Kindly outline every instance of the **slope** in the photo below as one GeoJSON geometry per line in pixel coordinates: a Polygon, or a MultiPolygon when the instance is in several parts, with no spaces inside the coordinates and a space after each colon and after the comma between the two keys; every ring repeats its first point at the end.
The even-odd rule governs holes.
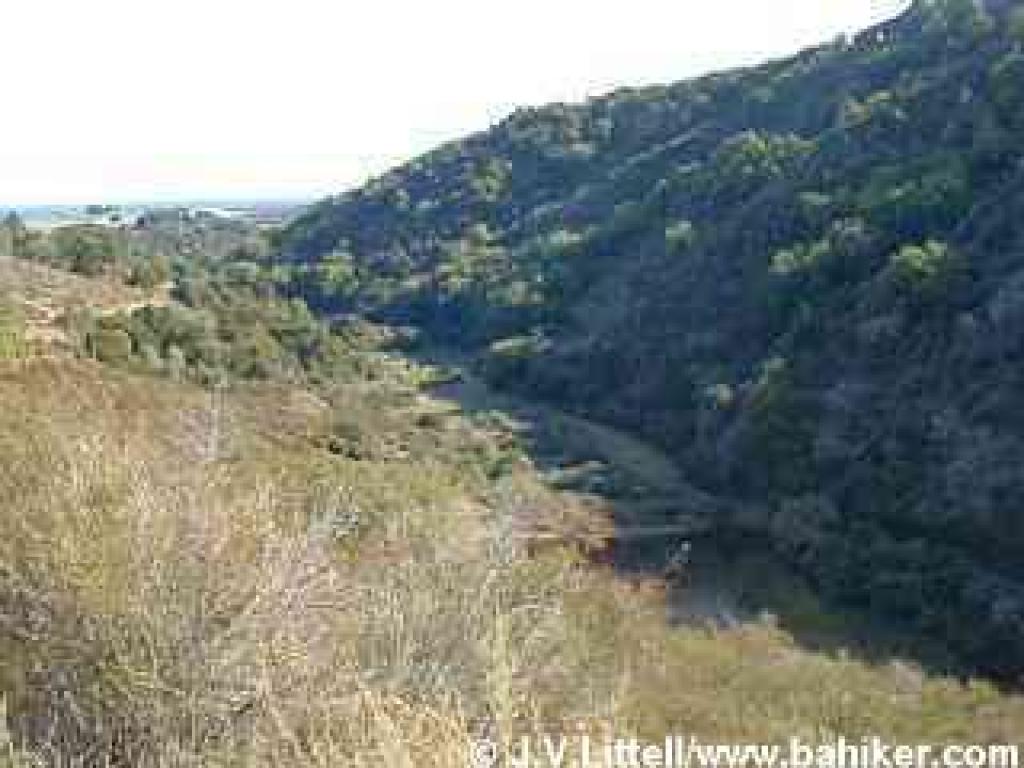
{"type": "Polygon", "coordinates": [[[730,504],[753,503],[764,512],[742,521],[742,534],[762,539],[813,578],[823,594],[955,647],[968,664],[1016,681],[1024,668],[1024,520],[1017,501],[1024,490],[1024,424],[1020,419],[1024,226],[1024,52],[1024,17],[1014,2],[922,1],[894,21],[782,61],[660,88],[621,91],[583,105],[521,110],[490,130],[439,149],[352,192],[320,203],[285,231],[268,276],[325,313],[356,312],[424,328],[432,338],[477,355],[492,381],[643,434],[670,451],[690,483],[730,504]]]}

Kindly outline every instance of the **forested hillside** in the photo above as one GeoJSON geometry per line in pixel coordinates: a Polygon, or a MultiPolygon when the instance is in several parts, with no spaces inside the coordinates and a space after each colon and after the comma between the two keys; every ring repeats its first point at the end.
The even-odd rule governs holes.
{"type": "Polygon", "coordinates": [[[623,91],[586,103],[521,110],[490,130],[443,147],[354,191],[317,205],[281,234],[274,259],[259,265],[279,289],[326,313],[357,312],[426,329],[431,340],[474,354],[493,381],[643,434],[668,449],[690,482],[709,494],[762,511],[721,525],[762,540],[801,568],[828,598],[950,643],[970,664],[1019,682],[1024,665],[1024,424],[1021,416],[1024,333],[1024,11],[1007,0],[919,0],[907,13],[887,24],[777,62],[663,87],[623,91]]]}

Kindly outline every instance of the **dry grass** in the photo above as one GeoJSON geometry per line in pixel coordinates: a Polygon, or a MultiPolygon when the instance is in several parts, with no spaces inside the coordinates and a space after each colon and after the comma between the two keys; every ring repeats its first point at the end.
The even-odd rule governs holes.
{"type": "Polygon", "coordinates": [[[63,326],[63,320],[68,313],[87,309],[99,315],[108,315],[124,312],[131,312],[146,306],[167,306],[170,302],[170,283],[151,293],[126,285],[119,277],[88,278],[28,261],[0,256],[0,285],[3,289],[3,299],[17,306],[24,316],[26,341],[40,354],[45,355],[66,350],[74,343],[63,326]]]}
{"type": "MultiPolygon", "coordinates": [[[[586,717],[658,737],[675,729],[721,739],[760,739],[871,733],[910,740],[1012,740],[1024,733],[1024,704],[989,687],[930,679],[909,665],[879,666],[807,653],[769,625],[728,632],[667,629],[660,592],[631,588],[608,573],[579,567],[562,552],[528,560],[501,539],[522,493],[496,493],[460,459],[449,464],[440,456],[382,461],[348,461],[317,448],[329,404],[294,393],[251,392],[228,396],[217,450],[209,453],[209,395],[175,385],[103,372],[92,365],[39,365],[0,374],[0,573],[0,691],[6,703],[8,734],[0,730],[0,767],[27,765],[30,758],[50,764],[183,766],[463,766],[465,737],[481,717],[505,735],[527,724],[586,717]]],[[[560,503],[521,477],[534,503],[560,503]]]]}
{"type": "MultiPolygon", "coordinates": [[[[0,284],[12,295],[43,303],[56,308],[91,307],[100,310],[112,311],[135,302],[142,302],[150,297],[142,290],[127,286],[118,278],[88,278],[25,260],[0,257],[0,284]]],[[[161,299],[166,296],[167,286],[158,291],[161,299]]]]}

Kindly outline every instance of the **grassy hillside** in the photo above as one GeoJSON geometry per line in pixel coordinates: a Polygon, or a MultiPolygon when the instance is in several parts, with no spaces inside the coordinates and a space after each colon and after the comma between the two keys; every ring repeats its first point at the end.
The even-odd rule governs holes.
{"type": "Polygon", "coordinates": [[[275,261],[262,265],[268,280],[328,313],[357,311],[426,329],[433,339],[476,355],[492,381],[643,434],[669,450],[691,484],[729,504],[757,504],[762,512],[728,524],[776,549],[814,580],[823,595],[954,647],[969,666],[1019,682],[1024,665],[1024,474],[1024,425],[1020,420],[1021,302],[1024,244],[1024,13],[1014,3],[922,0],[890,23],[777,62],[664,87],[622,91],[584,104],[521,110],[490,130],[440,148],[354,191],[317,205],[284,232],[275,261]]]}
{"type": "Polygon", "coordinates": [[[677,727],[709,739],[766,741],[879,735],[893,740],[1015,743],[1024,728],[1024,703],[987,685],[933,677],[906,661],[864,661],[841,651],[811,653],[768,619],[719,630],[697,624],[673,628],[665,622],[666,594],[655,582],[627,582],[556,547],[530,557],[519,539],[508,538],[509,524],[531,514],[549,525],[577,502],[552,489],[528,465],[494,461],[511,436],[416,394],[397,372],[390,381],[349,381],[331,393],[283,383],[236,384],[217,395],[188,384],[64,360],[0,368],[0,445],[6,469],[0,476],[0,691],[8,729],[0,728],[0,766],[66,765],[73,758],[105,765],[465,765],[465,743],[479,721],[493,722],[503,735],[585,717],[598,727],[657,738],[677,727]],[[364,434],[391,450],[354,454],[334,449],[338,435],[364,434]]]}

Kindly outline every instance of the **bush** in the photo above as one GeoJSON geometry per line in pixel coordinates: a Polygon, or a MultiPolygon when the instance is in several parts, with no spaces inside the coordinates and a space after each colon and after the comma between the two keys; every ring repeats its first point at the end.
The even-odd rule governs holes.
{"type": "Polygon", "coordinates": [[[124,365],[131,361],[133,353],[133,341],[131,335],[126,331],[119,329],[101,329],[90,334],[88,343],[90,352],[95,359],[109,364],[124,365]]]}
{"type": "Polygon", "coordinates": [[[60,232],[54,237],[58,260],[75,273],[89,277],[95,277],[104,274],[114,263],[113,243],[107,234],[90,230],[74,230],[67,232],[60,232]]]}
{"type": "Polygon", "coordinates": [[[890,263],[891,273],[896,282],[911,293],[914,298],[929,301],[937,301],[950,299],[959,277],[963,274],[965,265],[959,253],[945,243],[932,240],[920,245],[906,245],[891,256],[890,263]]]}
{"type": "Polygon", "coordinates": [[[135,285],[146,291],[150,291],[166,283],[171,277],[171,266],[165,258],[158,256],[137,264],[132,269],[128,281],[130,285],[135,285]]]}
{"type": "Polygon", "coordinates": [[[494,383],[507,383],[519,381],[527,374],[530,363],[542,353],[545,347],[543,340],[534,336],[520,336],[501,340],[493,343],[488,349],[484,365],[484,375],[494,383]]]}

